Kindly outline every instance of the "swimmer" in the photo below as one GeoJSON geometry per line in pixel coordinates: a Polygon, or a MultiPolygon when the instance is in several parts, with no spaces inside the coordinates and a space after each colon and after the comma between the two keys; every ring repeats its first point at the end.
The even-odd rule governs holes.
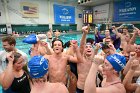
{"type": "Polygon", "coordinates": [[[38,93],[39,90],[39,93],[69,93],[66,87],[63,83],[58,82],[54,83],[52,83],[47,80],[48,74],[48,68],[49,70],[48,64],[48,60],[46,59],[42,56],[36,56],[32,57],[30,61],[28,63],[28,68],[29,74],[32,80],[31,85],[31,92],[29,93],[38,93]]]}
{"type": "Polygon", "coordinates": [[[86,80],[84,89],[85,89],[84,93],[126,93],[126,91],[123,84],[122,84],[118,74],[124,67],[126,63],[126,61],[125,57],[117,54],[114,54],[112,55],[107,56],[105,60],[104,61],[104,57],[97,55],[95,55],[94,59],[93,57],[92,67],[91,65],[90,71],[88,75],[86,80]],[[98,68],[99,64],[100,66],[102,63],[103,68],[103,72],[102,73],[104,76],[102,84],[102,87],[96,87],[96,75],[98,68]]]}

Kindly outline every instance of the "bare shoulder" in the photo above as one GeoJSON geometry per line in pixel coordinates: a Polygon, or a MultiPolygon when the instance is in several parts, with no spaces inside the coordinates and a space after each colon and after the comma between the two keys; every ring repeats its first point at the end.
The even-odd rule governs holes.
{"type": "Polygon", "coordinates": [[[107,87],[99,88],[97,88],[97,93],[126,93],[126,91],[123,85],[124,84],[119,83],[121,84],[112,85],[107,87]]]}
{"type": "Polygon", "coordinates": [[[60,92],[61,93],[69,93],[68,90],[64,84],[60,83],[58,85],[60,92]]]}
{"type": "Polygon", "coordinates": [[[45,54],[44,57],[44,58],[49,59],[51,55],[49,55],[45,54]]]}
{"type": "Polygon", "coordinates": [[[60,83],[49,83],[49,88],[51,92],[49,93],[69,93],[68,90],[64,84],[60,83]]]}

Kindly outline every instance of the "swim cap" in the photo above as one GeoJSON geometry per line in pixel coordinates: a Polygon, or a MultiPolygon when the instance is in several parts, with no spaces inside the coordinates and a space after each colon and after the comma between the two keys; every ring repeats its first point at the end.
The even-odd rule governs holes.
{"type": "Polygon", "coordinates": [[[111,64],[116,71],[119,72],[125,67],[126,63],[126,58],[124,56],[117,54],[112,54],[114,55],[110,55],[105,58],[111,63],[111,64]]]}
{"type": "Polygon", "coordinates": [[[23,39],[24,44],[25,43],[32,44],[36,44],[39,39],[38,38],[35,34],[32,34],[27,37],[23,39]]]}
{"type": "Polygon", "coordinates": [[[38,34],[37,37],[38,37],[40,41],[47,42],[47,36],[44,34],[38,34]]]}
{"type": "Polygon", "coordinates": [[[28,63],[28,68],[29,74],[31,77],[32,78],[40,78],[44,76],[48,71],[48,60],[43,57],[44,56],[38,55],[40,56],[36,56],[32,57],[28,63]]]}

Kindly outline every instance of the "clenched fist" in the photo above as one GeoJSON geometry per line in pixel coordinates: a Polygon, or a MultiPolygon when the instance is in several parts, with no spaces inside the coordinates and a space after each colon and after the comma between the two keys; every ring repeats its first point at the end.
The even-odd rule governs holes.
{"type": "Polygon", "coordinates": [[[92,61],[94,62],[92,63],[94,63],[99,66],[99,65],[103,64],[105,58],[104,57],[99,55],[95,55],[92,61]]]}
{"type": "Polygon", "coordinates": [[[133,60],[131,63],[131,68],[132,70],[136,70],[139,66],[139,60],[133,60]]]}

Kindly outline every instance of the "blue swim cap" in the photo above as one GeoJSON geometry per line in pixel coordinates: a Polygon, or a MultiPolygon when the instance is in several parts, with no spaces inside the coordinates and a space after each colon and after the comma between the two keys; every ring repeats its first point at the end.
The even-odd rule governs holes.
{"type": "Polygon", "coordinates": [[[116,71],[119,72],[125,67],[126,63],[126,58],[124,56],[117,54],[112,54],[114,55],[110,55],[105,58],[111,63],[111,64],[116,71]]]}
{"type": "Polygon", "coordinates": [[[36,56],[32,57],[28,63],[28,68],[29,74],[31,77],[32,78],[40,78],[44,76],[48,71],[48,60],[43,57],[44,56],[38,55],[40,56],[36,56]]]}
{"type": "Polygon", "coordinates": [[[37,34],[32,34],[27,37],[23,39],[24,44],[25,43],[32,44],[36,44],[39,39],[38,38],[36,35],[37,34]]]}

